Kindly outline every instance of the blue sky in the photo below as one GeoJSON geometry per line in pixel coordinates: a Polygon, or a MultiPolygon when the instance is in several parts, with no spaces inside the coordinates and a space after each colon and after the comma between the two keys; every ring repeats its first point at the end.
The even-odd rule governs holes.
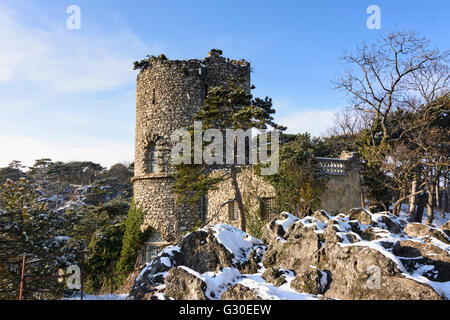
{"type": "Polygon", "coordinates": [[[450,1],[366,1],[362,0],[308,1],[128,1],[95,0],[45,1],[0,0],[0,166],[5,166],[12,160],[21,160],[27,165],[31,165],[34,159],[45,157],[63,161],[78,160],[90,160],[109,166],[115,163],[133,161],[135,110],[135,79],[137,72],[132,70],[132,62],[149,54],[158,55],[163,52],[170,59],[204,58],[212,47],[222,49],[226,57],[249,60],[253,66],[252,81],[256,86],[253,95],[273,97],[277,111],[276,119],[292,132],[309,132],[319,136],[331,125],[333,114],[347,106],[343,92],[334,90],[331,81],[345,69],[340,60],[344,50],[353,50],[361,41],[371,42],[384,33],[395,30],[415,30],[432,41],[432,46],[448,51],[450,1]],[[381,8],[381,30],[370,30],[366,27],[367,7],[374,4],[381,8]],[[81,10],[81,30],[68,30],[66,26],[68,5],[78,5],[81,10]]]}

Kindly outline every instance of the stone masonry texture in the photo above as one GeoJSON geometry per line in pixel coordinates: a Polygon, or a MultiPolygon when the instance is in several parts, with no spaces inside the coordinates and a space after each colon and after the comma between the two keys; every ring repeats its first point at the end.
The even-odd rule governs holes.
{"type": "Polygon", "coordinates": [[[146,212],[142,229],[151,228],[159,232],[163,241],[173,242],[196,225],[200,218],[199,207],[195,206],[180,205],[172,189],[174,182],[173,174],[174,170],[170,160],[172,145],[170,138],[172,133],[177,129],[184,128],[192,125],[194,116],[202,105],[208,89],[213,87],[222,85],[226,86],[231,80],[250,92],[250,64],[243,60],[232,60],[222,57],[220,50],[213,49],[205,59],[201,60],[194,59],[185,61],[173,60],[168,60],[163,57],[149,59],[149,66],[140,72],[137,79],[136,127],[135,136],[135,159],[134,196],[137,205],[146,212]],[[152,145],[157,149],[157,168],[156,172],[150,172],[148,162],[148,155],[152,145]]]}

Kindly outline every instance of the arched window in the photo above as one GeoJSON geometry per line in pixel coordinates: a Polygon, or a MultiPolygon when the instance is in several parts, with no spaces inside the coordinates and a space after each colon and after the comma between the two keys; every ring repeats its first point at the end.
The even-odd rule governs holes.
{"type": "Polygon", "coordinates": [[[153,173],[157,171],[158,169],[158,153],[157,148],[155,144],[151,144],[148,149],[147,156],[147,169],[148,173],[153,173]]]}

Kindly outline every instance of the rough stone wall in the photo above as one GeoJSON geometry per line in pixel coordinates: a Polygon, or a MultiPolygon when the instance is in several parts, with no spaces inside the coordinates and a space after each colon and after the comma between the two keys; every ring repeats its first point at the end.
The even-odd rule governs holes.
{"type": "MultiPolygon", "coordinates": [[[[330,213],[348,212],[352,208],[361,207],[360,162],[359,157],[355,154],[343,152],[340,159],[336,159],[318,160],[323,163],[330,162],[332,166],[325,169],[329,175],[329,180],[321,197],[321,204],[320,208],[330,213]],[[335,169],[333,169],[333,163],[337,163],[335,169]]],[[[256,213],[261,204],[259,199],[275,197],[275,191],[273,186],[268,183],[262,178],[253,173],[253,169],[246,169],[238,174],[238,181],[246,207],[249,208],[251,214],[256,213]]],[[[238,227],[238,220],[230,220],[229,216],[227,200],[234,199],[234,189],[232,188],[231,181],[228,180],[221,183],[216,191],[211,191],[208,195],[208,218],[211,224],[219,222],[225,222],[238,227]]]]}
{"type": "Polygon", "coordinates": [[[172,189],[174,181],[173,176],[174,169],[171,163],[171,156],[172,144],[170,140],[171,134],[177,129],[192,125],[194,116],[203,103],[207,89],[220,85],[227,85],[231,76],[240,86],[250,91],[250,64],[243,60],[231,60],[221,57],[218,51],[212,50],[209,56],[202,60],[195,59],[186,61],[170,60],[163,58],[149,58],[149,66],[141,71],[137,78],[136,128],[135,133],[135,161],[134,194],[136,205],[146,212],[142,229],[152,228],[160,233],[163,240],[172,242],[194,227],[200,218],[200,212],[197,206],[188,208],[177,203],[175,194],[172,189]],[[157,150],[157,172],[149,172],[148,163],[148,153],[150,145],[155,145],[157,150]]]}
{"type": "Polygon", "coordinates": [[[321,200],[321,208],[330,213],[343,212],[347,212],[352,208],[356,208],[361,207],[361,198],[360,169],[360,160],[358,155],[344,152],[341,155],[340,159],[345,160],[344,170],[346,174],[338,175],[329,174],[330,178],[323,193],[320,198],[321,200]]]}
{"type": "MultiPolygon", "coordinates": [[[[250,169],[245,169],[238,173],[237,178],[243,198],[244,204],[249,210],[250,215],[256,213],[260,205],[260,201],[259,198],[271,198],[275,197],[275,192],[274,187],[258,176],[250,169]]],[[[235,198],[234,189],[231,183],[231,178],[219,184],[217,190],[208,192],[208,221],[212,224],[220,222],[228,223],[237,227],[239,226],[239,220],[230,220],[229,217],[228,204],[224,204],[228,201],[235,198]]]]}

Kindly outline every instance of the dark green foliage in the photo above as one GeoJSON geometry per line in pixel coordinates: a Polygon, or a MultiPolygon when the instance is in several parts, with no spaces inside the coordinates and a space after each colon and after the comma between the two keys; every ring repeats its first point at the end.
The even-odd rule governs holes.
{"type": "Polygon", "coordinates": [[[122,183],[118,178],[112,176],[110,177],[106,177],[102,179],[96,180],[92,185],[92,190],[86,196],[84,202],[89,205],[97,206],[105,203],[114,199],[119,195],[126,199],[132,198],[132,185],[129,179],[126,183],[122,183]]]}
{"type": "Polygon", "coordinates": [[[136,70],[144,70],[149,67],[151,66],[151,60],[154,59],[158,59],[162,61],[168,60],[167,59],[167,57],[163,54],[161,54],[157,57],[156,57],[152,55],[146,55],[147,59],[144,59],[139,61],[135,61],[134,64],[133,69],[136,70]]]}
{"type": "MultiPolygon", "coordinates": [[[[79,257],[74,253],[82,248],[82,244],[71,237],[73,233],[73,226],[76,221],[76,216],[70,213],[58,213],[48,210],[45,203],[36,202],[37,195],[34,186],[27,180],[22,178],[16,182],[9,180],[2,187],[0,191],[0,256],[15,256],[25,253],[33,253],[27,257],[29,263],[26,267],[26,272],[33,277],[55,275],[59,268],[64,268],[78,261],[79,257]],[[53,252],[67,252],[67,254],[47,254],[53,252]]],[[[16,280],[20,277],[21,258],[0,260],[1,279],[0,284],[16,280]]],[[[43,279],[27,283],[27,296],[30,300],[35,297],[33,293],[40,287],[50,291],[46,293],[46,297],[53,297],[63,289],[63,285],[43,279]]],[[[2,299],[17,299],[19,285],[18,281],[1,286],[0,295],[2,299]]]]}
{"type": "Polygon", "coordinates": [[[25,177],[25,175],[21,170],[13,168],[7,167],[3,168],[0,168],[0,184],[2,184],[6,182],[6,180],[18,181],[21,178],[25,177]]]}
{"type": "Polygon", "coordinates": [[[119,179],[120,183],[125,184],[130,183],[130,179],[132,178],[134,173],[133,170],[135,169],[131,169],[123,164],[119,163],[112,166],[111,167],[108,171],[108,176],[114,177],[118,179],[119,179]]]}
{"type": "Polygon", "coordinates": [[[79,218],[77,222],[74,226],[76,233],[75,237],[83,241],[84,243],[89,244],[91,241],[93,234],[104,226],[119,223],[125,220],[130,206],[130,203],[126,200],[118,198],[104,204],[97,206],[88,206],[78,213],[79,218]]]}
{"type": "Polygon", "coordinates": [[[81,185],[85,185],[90,184],[101,177],[104,169],[101,165],[88,161],[60,162],[62,161],[53,162],[48,158],[36,160],[34,164],[27,173],[27,176],[34,182],[36,182],[41,185],[45,185],[47,183],[51,183],[51,189],[58,193],[65,186],[70,184],[81,185]]]}
{"type": "Polygon", "coordinates": [[[143,70],[149,67],[150,65],[150,63],[148,59],[142,59],[144,60],[136,61],[135,60],[134,65],[133,70],[143,70]]]}
{"type": "MultiPolygon", "coordinates": [[[[238,86],[231,80],[229,85],[211,88],[200,111],[194,116],[194,120],[202,122],[203,133],[209,129],[247,129],[251,128],[266,129],[270,127],[277,129],[283,130],[286,129],[274,123],[273,118],[275,111],[272,106],[272,100],[267,97],[265,99],[255,98],[249,93],[242,88],[238,86]]],[[[176,165],[176,179],[174,190],[179,196],[180,201],[185,201],[196,202],[210,191],[215,190],[220,182],[231,179],[235,194],[235,199],[238,205],[239,211],[240,228],[245,231],[245,216],[242,199],[239,186],[237,182],[236,175],[245,164],[237,164],[235,159],[232,164],[206,164],[204,161],[202,164],[184,164],[176,165]],[[212,174],[216,169],[226,169],[218,173],[212,174]]],[[[193,126],[189,130],[193,140],[193,126]]],[[[202,153],[206,146],[203,141],[202,153]]],[[[193,151],[191,157],[193,163],[193,151]]],[[[234,145],[237,143],[235,138],[234,145]]]]}
{"type": "MultiPolygon", "coordinates": [[[[276,201],[278,211],[288,211],[300,216],[307,214],[311,210],[318,209],[320,205],[320,197],[325,187],[328,177],[321,169],[314,157],[317,146],[317,140],[312,139],[307,132],[306,134],[298,134],[295,139],[283,144],[280,148],[280,168],[277,174],[269,176],[263,176],[263,178],[273,185],[276,191],[276,201]]],[[[257,174],[260,168],[256,167],[257,174]]]]}
{"type": "Polygon", "coordinates": [[[322,157],[339,158],[342,151],[357,152],[358,148],[356,144],[357,136],[335,135],[329,135],[331,136],[320,138],[312,138],[317,140],[317,144],[315,148],[316,156],[318,157],[322,157]]]}
{"type": "Polygon", "coordinates": [[[102,205],[92,208],[93,215],[94,214],[100,214],[104,211],[108,216],[108,218],[112,220],[117,219],[126,219],[130,206],[130,201],[127,199],[119,198],[115,198],[115,199],[108,202],[102,205]]]}
{"type": "MultiPolygon", "coordinates": [[[[133,174],[133,169],[121,164],[116,164],[108,170],[90,161],[65,162],[54,162],[46,158],[37,160],[26,174],[21,171],[23,167],[19,161],[14,161],[6,168],[0,169],[0,178],[9,179],[5,186],[0,187],[0,255],[10,254],[15,255],[25,253],[30,254],[29,261],[39,260],[26,266],[27,273],[38,276],[56,274],[60,267],[63,271],[71,264],[81,265],[81,261],[85,258],[82,253],[89,245],[90,254],[85,264],[88,273],[90,268],[96,273],[108,273],[109,269],[101,270],[103,265],[109,265],[109,261],[93,256],[92,253],[109,252],[118,257],[122,248],[122,236],[116,226],[125,229],[124,223],[129,209],[132,193],[132,185],[130,179],[133,174]],[[69,200],[76,202],[69,208],[60,207],[69,200]],[[48,252],[62,252],[61,255],[47,255],[48,252]],[[19,179],[26,176],[29,181],[19,179]]],[[[47,280],[35,280],[27,286],[26,294],[28,299],[61,297],[63,293],[72,294],[64,288],[64,284],[47,280]],[[43,293],[43,289],[52,291],[43,293]],[[33,291],[40,291],[39,295],[33,291]]],[[[19,277],[21,257],[17,257],[13,263],[0,262],[0,269],[2,282],[19,277]]],[[[89,278],[86,285],[95,294],[99,286],[98,279],[89,278]]],[[[9,298],[17,298],[17,285],[13,284],[6,289],[9,298]]],[[[2,295],[5,287],[1,286],[2,295]]]]}
{"type": "Polygon", "coordinates": [[[249,209],[250,207],[249,194],[244,195],[244,205],[247,223],[247,232],[254,237],[261,239],[262,235],[262,230],[264,226],[268,221],[268,218],[266,210],[264,210],[264,204],[261,199],[258,208],[255,213],[251,213],[249,209]]]}
{"type": "MultiPolygon", "coordinates": [[[[106,288],[110,291],[111,280],[110,275],[114,272],[115,266],[119,259],[122,249],[122,242],[125,231],[125,222],[121,222],[116,224],[104,226],[94,232],[92,239],[87,249],[88,253],[85,262],[85,272],[87,273],[96,274],[86,278],[85,287],[86,292],[95,294],[99,293],[103,293],[106,288]],[[103,275],[105,276],[99,276],[99,274],[103,275]]],[[[113,290],[118,289],[120,282],[113,282],[113,290]]]]}
{"type": "Polygon", "coordinates": [[[121,256],[119,261],[116,267],[117,273],[124,273],[129,272],[133,270],[136,263],[137,256],[139,248],[142,243],[148,239],[149,235],[147,232],[143,233],[140,228],[142,224],[145,213],[135,205],[134,200],[131,204],[125,224],[125,233],[124,233],[121,251],[121,256]]]}
{"type": "Polygon", "coordinates": [[[370,202],[371,211],[383,211],[387,209],[392,198],[392,192],[385,186],[389,185],[391,179],[385,175],[382,169],[383,161],[385,152],[387,152],[389,146],[382,134],[382,129],[379,121],[375,120],[370,130],[366,129],[361,132],[360,139],[356,142],[363,161],[362,170],[362,185],[365,196],[370,202]]]}

